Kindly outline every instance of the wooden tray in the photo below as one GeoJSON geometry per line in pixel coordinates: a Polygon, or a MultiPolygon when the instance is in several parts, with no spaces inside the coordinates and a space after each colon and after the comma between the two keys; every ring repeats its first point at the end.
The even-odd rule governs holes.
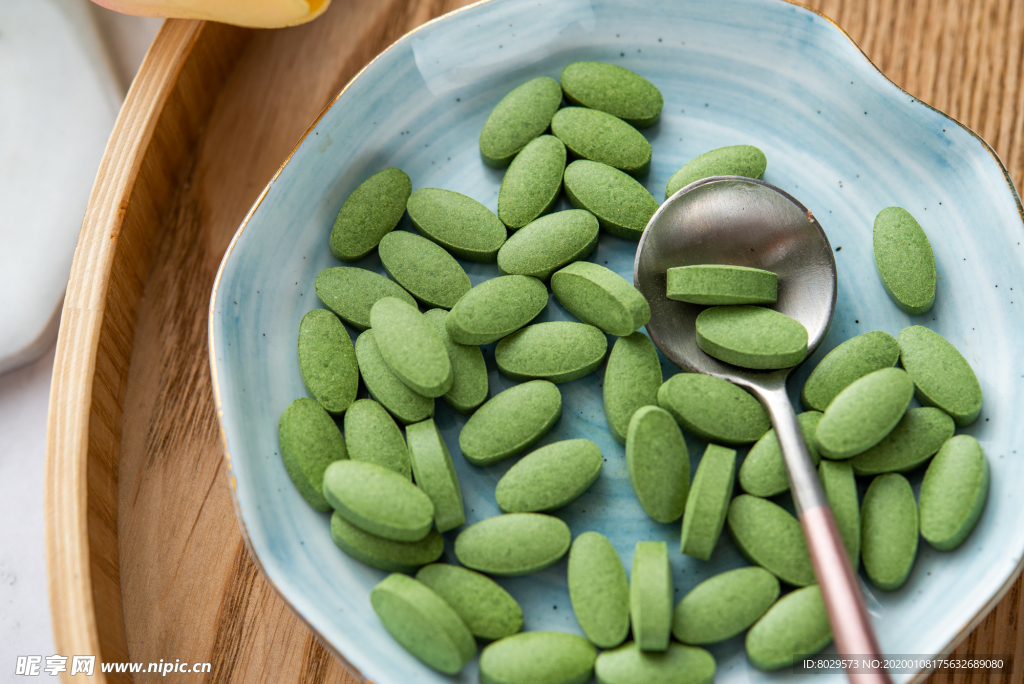
{"type": "MultiPolygon", "coordinates": [[[[65,301],[53,378],[47,448],[46,509],[50,591],[57,654],[96,654],[101,661],[212,663],[203,681],[358,682],[343,664],[331,656],[265,582],[246,552],[235,518],[226,479],[210,381],[206,339],[209,292],[223,252],[243,217],[300,136],[336,93],[373,57],[414,26],[467,3],[457,0],[335,0],[329,11],[313,24],[277,31],[245,30],[207,22],[166,20],[127,96],[101,164],[83,225],[65,301]]],[[[1013,0],[856,1],[814,0],[812,7],[836,19],[898,85],[972,127],[996,148],[1019,187],[1024,177],[1024,2],[1013,0]]],[[[1016,626],[1024,599],[1020,580],[957,650],[960,655],[1014,654],[1019,662],[1013,681],[1024,679],[1024,632],[1016,626]]],[[[963,673],[933,676],[935,682],[987,681],[963,673]]],[[[131,681],[131,674],[104,675],[97,670],[95,681],[131,681]]],[[[158,674],[138,674],[138,681],[157,680],[158,674]]]]}

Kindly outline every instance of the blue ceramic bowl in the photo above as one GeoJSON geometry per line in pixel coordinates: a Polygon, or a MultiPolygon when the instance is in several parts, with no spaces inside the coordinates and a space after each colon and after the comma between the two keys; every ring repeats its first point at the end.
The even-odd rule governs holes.
{"type": "MultiPolygon", "coordinates": [[[[476,659],[453,679],[430,671],[389,637],[371,609],[367,593],[386,574],[355,561],[333,546],[328,515],[311,510],[291,483],[278,453],[277,418],[293,399],[305,395],[295,355],[300,317],[319,304],[312,285],[317,272],[336,263],[326,246],[334,217],[350,191],[381,167],[404,168],[416,188],[439,187],[466,193],[495,210],[502,173],[481,163],[476,140],[490,109],[513,87],[540,74],[557,78],[564,65],[577,60],[605,60],[637,71],[659,87],[666,100],[660,123],[643,131],[654,147],[653,166],[643,182],[660,201],[670,174],[700,152],[745,142],[763,149],[769,161],[764,178],[810,207],[831,239],[838,265],[839,295],[834,322],[820,350],[791,380],[793,398],[816,361],[844,339],[877,328],[895,335],[906,325],[921,324],[938,331],[959,348],[976,370],[986,397],[980,419],[964,431],[980,440],[993,468],[988,504],[976,530],[958,550],[940,554],[923,542],[906,586],[891,593],[864,586],[884,652],[931,655],[946,652],[978,622],[1018,574],[1024,550],[1024,450],[1024,423],[1018,420],[1024,374],[1014,342],[1024,333],[1024,233],[1018,196],[994,152],[972,132],[902,91],[884,77],[841,30],[820,15],[780,0],[593,0],[567,0],[543,5],[528,0],[491,0],[433,21],[395,43],[349,84],[309,130],[239,229],[225,256],[209,307],[211,367],[238,519],[252,554],[274,587],[323,640],[367,678],[381,684],[478,680],[476,659]],[[891,304],[876,274],[872,253],[872,223],[877,211],[894,204],[913,212],[933,242],[940,277],[935,307],[924,316],[910,317],[891,304]]],[[[644,514],[630,489],[622,449],[606,430],[599,372],[561,386],[565,412],[544,442],[586,436],[600,446],[606,459],[601,477],[587,493],[557,514],[577,533],[594,528],[611,538],[628,569],[637,540],[663,540],[669,543],[677,600],[703,578],[745,563],[725,535],[708,563],[678,553],[679,525],[658,525],[644,514]]],[[[580,632],[568,601],[564,561],[543,572],[500,582],[522,603],[526,629],[580,632]]],[[[452,452],[465,496],[468,524],[498,514],[493,487],[510,463],[479,469],[464,462],[456,439],[465,420],[439,400],[436,419],[452,452]]],[[[720,681],[768,681],[794,675],[761,673],[749,666],[740,636],[712,647],[720,681]]],[[[591,258],[630,279],[636,244],[603,235],[591,258]]],[[[498,274],[495,265],[466,264],[473,284],[498,274]]],[[[540,321],[572,318],[552,300],[540,321]]],[[[511,386],[491,365],[491,394],[511,386]]],[[[694,468],[704,445],[688,437],[694,468]]],[[[381,271],[375,255],[357,265],[381,271]]],[[[454,563],[451,532],[444,559],[454,563]]],[[[665,377],[677,370],[665,362],[665,377]]]]}

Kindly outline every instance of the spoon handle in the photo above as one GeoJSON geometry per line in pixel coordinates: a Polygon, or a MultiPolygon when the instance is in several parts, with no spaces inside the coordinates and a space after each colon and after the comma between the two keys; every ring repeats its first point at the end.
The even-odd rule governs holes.
{"type": "Polygon", "coordinates": [[[813,465],[801,430],[783,384],[781,388],[760,391],[761,397],[769,412],[787,468],[793,498],[828,615],[838,652],[842,658],[862,661],[847,669],[849,677],[856,672],[858,684],[889,684],[891,680],[886,669],[881,665],[882,655],[856,575],[853,570],[817,473],[813,465]],[[865,660],[872,666],[864,667],[865,660]]]}

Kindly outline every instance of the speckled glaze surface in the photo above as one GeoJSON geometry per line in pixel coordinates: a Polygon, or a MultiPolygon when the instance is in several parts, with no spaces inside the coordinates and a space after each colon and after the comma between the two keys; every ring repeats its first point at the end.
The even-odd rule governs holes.
{"type": "MultiPolygon", "coordinates": [[[[768,156],[765,180],[789,192],[814,212],[837,253],[839,295],[834,322],[821,348],[790,380],[793,400],[816,361],[846,338],[876,328],[896,335],[905,325],[923,324],[950,339],[974,367],[986,396],[980,419],[962,431],[979,439],[993,467],[989,501],[976,530],[956,552],[939,553],[923,542],[908,583],[894,593],[865,588],[883,650],[889,654],[937,654],[967,630],[1016,574],[1024,551],[1024,515],[1018,483],[1024,479],[1024,424],[1018,420],[1024,374],[1015,343],[1024,328],[1024,230],[1018,197],[995,155],[976,135],[897,88],[872,66],[850,39],[825,18],[782,0],[657,0],[620,2],[492,0],[446,16],[401,39],[359,74],[302,140],[239,230],[222,264],[209,309],[211,362],[236,511],[250,548],[272,584],[318,634],[367,678],[379,683],[477,681],[476,658],[455,678],[432,672],[391,640],[369,606],[368,592],[386,574],[346,557],[330,540],[329,517],[310,508],[290,482],[278,452],[277,418],[293,399],[305,395],[296,359],[296,333],[303,314],[319,305],[312,284],[320,269],[340,265],[326,247],[334,217],[350,191],[379,169],[394,165],[408,172],[414,188],[437,187],[463,192],[495,210],[502,173],[481,162],[476,140],[489,111],[511,88],[537,75],[557,77],[564,65],[577,60],[606,60],[639,72],[661,89],[666,101],[660,123],[643,131],[654,149],[651,171],[641,181],[661,201],[670,174],[707,149],[743,143],[759,146],[768,156]],[[940,277],[935,306],[927,315],[908,317],[889,300],[874,269],[871,236],[875,214],[893,204],[913,212],[932,242],[940,277]]],[[[630,488],[622,448],[609,434],[601,407],[601,370],[562,386],[564,415],[541,443],[584,436],[599,444],[606,461],[599,479],[582,497],[557,513],[576,534],[594,529],[610,537],[628,569],[636,540],[666,540],[669,546],[677,600],[700,580],[746,563],[724,536],[707,563],[679,554],[679,524],[658,525],[645,515],[630,488]]],[[[524,629],[580,632],[568,601],[565,561],[532,576],[500,580],[525,609],[524,629]]],[[[458,433],[466,419],[438,400],[436,418],[454,458],[466,501],[467,524],[498,514],[493,487],[513,461],[482,469],[467,464],[458,450],[458,433]]],[[[794,679],[791,673],[762,674],[748,664],[740,637],[712,646],[720,683],[794,679]]],[[[591,259],[630,279],[636,244],[603,235],[591,259]]],[[[485,347],[492,395],[514,384],[493,367],[493,345],[485,347]]],[[[474,285],[497,274],[497,266],[463,263],[474,285]]],[[[553,298],[538,320],[573,320],[553,298]]],[[[687,435],[694,470],[704,445],[687,435]]],[[[383,272],[375,253],[355,265],[383,272]]],[[[447,533],[445,559],[452,562],[455,531],[447,533]]],[[[666,378],[677,370],[663,361],[666,378]]],[[[910,476],[916,492],[921,472],[910,476]]],[[[900,683],[914,674],[894,674],[900,683]]]]}

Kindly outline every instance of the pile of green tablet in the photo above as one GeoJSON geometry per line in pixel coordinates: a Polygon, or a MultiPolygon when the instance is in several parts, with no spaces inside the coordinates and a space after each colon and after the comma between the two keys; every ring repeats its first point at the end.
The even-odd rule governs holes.
{"type": "MultiPolygon", "coordinates": [[[[390,279],[357,266],[327,268],[316,277],[316,292],[325,308],[306,313],[299,328],[299,368],[311,398],[299,398],[280,416],[279,431],[283,461],[299,492],[318,510],[331,511],[331,538],[352,557],[391,573],[374,589],[369,600],[387,630],[410,652],[440,672],[455,674],[477,653],[477,638],[493,642],[479,656],[482,683],[568,684],[596,678],[604,684],[711,681],[716,662],[702,646],[746,632],[747,655],[756,667],[775,670],[830,643],[831,633],[798,520],[770,498],[789,490],[786,470],[765,410],[748,392],[715,377],[681,373],[664,380],[657,350],[640,330],[652,315],[646,299],[619,274],[586,260],[602,232],[637,240],[659,204],[635,178],[650,166],[652,149],[638,129],[658,121],[662,94],[641,76],[613,65],[580,61],[565,67],[560,80],[536,78],[511,91],[493,110],[480,135],[481,156],[489,166],[506,167],[495,214],[474,199],[441,188],[418,189],[397,169],[385,169],[366,180],[345,200],[330,237],[330,252],[343,262],[357,261],[376,250],[390,279]],[[708,561],[724,528],[751,565],[706,579],[675,605],[668,546],[661,542],[637,542],[629,578],[614,546],[596,531],[573,537],[567,524],[549,513],[577,499],[599,478],[603,457],[597,445],[583,438],[553,442],[522,457],[497,483],[494,496],[502,514],[461,529],[453,543],[460,566],[439,563],[446,532],[466,524],[461,488],[447,445],[433,422],[435,398],[470,416],[458,436],[462,457],[481,468],[524,454],[547,434],[562,414],[560,384],[597,371],[606,360],[602,395],[609,430],[624,445],[627,473],[640,505],[655,522],[681,522],[680,550],[708,561]],[[515,599],[490,577],[519,576],[549,567],[567,555],[571,604],[586,638],[557,632],[522,632],[523,614],[515,599]],[[498,371],[519,383],[491,398],[481,346],[494,343],[498,371]],[[459,261],[496,262],[500,275],[473,286],[459,261]],[[548,306],[549,288],[558,302],[581,322],[531,322],[548,306]],[[692,480],[684,430],[709,442],[692,480]],[[575,209],[550,214],[563,190],[575,209]],[[736,446],[753,445],[737,472],[736,446]],[[416,232],[394,229],[407,211],[416,232]],[[356,400],[361,377],[371,399],[356,400]],[[343,322],[361,331],[354,345],[343,322]],[[607,335],[618,336],[609,355],[607,335]],[[736,479],[745,493],[733,497],[736,479]],[[343,415],[344,437],[334,420],[343,415]]],[[[882,590],[902,586],[916,556],[918,532],[937,549],[955,549],[980,517],[988,486],[987,459],[975,439],[952,432],[977,418],[983,397],[974,372],[956,349],[933,331],[912,325],[896,338],[877,330],[846,341],[823,359],[803,387],[800,423],[851,559],[882,590]],[[937,452],[925,475],[919,505],[902,473],[920,466],[937,452]],[[876,476],[859,504],[855,475],[876,476]],[[923,408],[907,408],[915,395],[923,408]]],[[[727,363],[754,369],[788,368],[807,355],[807,331],[800,323],[772,309],[780,286],[775,272],[726,264],[704,264],[668,269],[667,297],[706,307],[696,318],[697,344],[708,354],[727,363]]],[[[920,314],[934,301],[935,265],[925,233],[907,212],[893,207],[880,213],[875,226],[875,259],[887,292],[902,309],[920,314]]],[[[761,176],[767,163],[759,149],[742,145],[712,151],[689,162],[669,180],[666,195],[710,175],[761,176]]]]}

